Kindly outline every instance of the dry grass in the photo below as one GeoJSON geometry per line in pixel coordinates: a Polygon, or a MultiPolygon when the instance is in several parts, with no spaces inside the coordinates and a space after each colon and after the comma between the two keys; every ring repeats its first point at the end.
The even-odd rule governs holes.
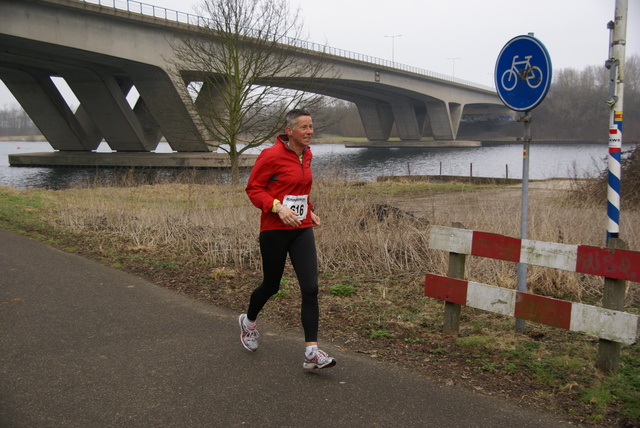
{"type": "MultiPolygon", "coordinates": [[[[428,249],[428,224],[449,225],[455,221],[470,229],[520,237],[520,189],[511,187],[492,188],[481,190],[472,187],[418,183],[365,183],[321,180],[316,183],[313,198],[323,222],[316,234],[321,272],[386,277],[410,275],[420,279],[426,272],[446,273],[447,254],[428,249]],[[391,210],[380,213],[381,206],[391,210]]],[[[250,203],[241,188],[221,185],[169,184],[149,186],[73,189],[62,192],[58,222],[66,228],[114,234],[128,241],[132,249],[164,247],[205,259],[210,265],[232,265],[238,268],[260,269],[260,259],[257,241],[259,213],[250,203]]],[[[555,189],[563,183],[531,184],[528,237],[534,240],[604,246],[606,212],[600,207],[577,207],[565,198],[570,192],[555,189]]],[[[603,279],[550,269],[529,267],[529,290],[540,294],[591,303],[599,301],[603,279]]],[[[471,257],[467,264],[467,278],[514,289],[516,265],[512,263],[471,257]]],[[[624,212],[621,234],[632,249],[640,248],[640,230],[632,226],[640,221],[640,212],[624,212]]],[[[640,300],[637,284],[630,284],[626,305],[635,306],[640,300]]]]}
{"type": "MultiPolygon", "coordinates": [[[[622,209],[638,209],[640,206],[640,145],[636,145],[631,149],[623,151],[621,158],[621,173],[620,196],[622,209]]],[[[608,170],[605,169],[600,173],[598,178],[594,180],[577,181],[575,186],[571,189],[572,195],[576,202],[583,206],[601,205],[607,200],[608,182],[608,170]]]]}
{"type": "Polygon", "coordinates": [[[74,230],[113,233],[128,240],[132,248],[170,247],[181,253],[195,253],[215,264],[251,265],[256,263],[257,229],[258,225],[254,210],[250,210],[240,190],[227,187],[189,184],[173,184],[169,185],[149,185],[133,187],[107,187],[91,189],[77,189],[65,191],[59,214],[61,224],[74,230]]]}

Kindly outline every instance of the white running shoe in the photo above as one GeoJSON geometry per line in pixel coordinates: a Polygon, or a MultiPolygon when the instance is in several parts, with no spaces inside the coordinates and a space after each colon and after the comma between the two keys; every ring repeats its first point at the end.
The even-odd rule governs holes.
{"type": "Polygon", "coordinates": [[[243,321],[246,317],[246,314],[241,314],[238,319],[241,331],[241,337],[240,335],[242,345],[248,350],[252,352],[258,350],[258,340],[259,334],[257,328],[249,328],[245,326],[243,321]]]}
{"type": "Polygon", "coordinates": [[[323,351],[318,349],[314,353],[310,358],[305,356],[305,360],[303,364],[303,368],[307,370],[319,369],[328,368],[332,367],[336,365],[336,361],[331,357],[329,357],[327,353],[323,351]]]}

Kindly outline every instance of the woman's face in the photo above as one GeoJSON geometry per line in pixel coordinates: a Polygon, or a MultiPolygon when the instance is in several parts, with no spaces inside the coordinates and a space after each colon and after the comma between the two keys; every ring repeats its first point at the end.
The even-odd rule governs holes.
{"type": "Polygon", "coordinates": [[[310,116],[300,116],[292,128],[287,126],[285,130],[289,138],[289,145],[301,148],[308,146],[311,142],[313,134],[314,133],[312,120],[310,116]]]}

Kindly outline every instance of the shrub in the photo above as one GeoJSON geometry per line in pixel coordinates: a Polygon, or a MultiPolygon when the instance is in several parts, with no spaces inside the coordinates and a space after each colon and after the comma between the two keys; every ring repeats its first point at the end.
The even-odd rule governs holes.
{"type": "MultiPolygon", "coordinates": [[[[640,207],[640,145],[634,146],[634,148],[623,153],[621,161],[621,206],[629,208],[635,208],[640,207]]],[[[601,172],[598,178],[594,180],[579,181],[575,187],[574,192],[574,196],[579,200],[589,203],[604,203],[607,199],[608,175],[608,168],[601,172]]]]}
{"type": "Polygon", "coordinates": [[[331,295],[338,296],[348,296],[354,293],[354,289],[351,285],[343,284],[337,284],[335,285],[334,285],[329,288],[329,292],[331,295]]]}

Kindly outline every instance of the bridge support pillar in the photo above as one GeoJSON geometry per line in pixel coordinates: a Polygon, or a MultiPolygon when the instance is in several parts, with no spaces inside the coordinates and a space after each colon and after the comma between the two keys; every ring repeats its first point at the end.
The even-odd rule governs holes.
{"type": "Polygon", "coordinates": [[[372,141],[385,141],[389,139],[394,121],[393,111],[390,105],[382,102],[359,100],[355,102],[359,112],[367,138],[372,141]]]}
{"type": "Polygon", "coordinates": [[[156,145],[156,148],[162,137],[162,132],[158,124],[151,113],[147,105],[141,96],[136,103],[133,110],[141,125],[145,136],[145,140],[156,145]]]}
{"type": "MultiPolygon", "coordinates": [[[[144,141],[148,143],[150,147],[156,148],[162,137],[162,134],[159,126],[151,114],[143,98],[139,97],[133,108],[133,112],[140,125],[144,137],[144,141]]],[[[123,94],[128,95],[134,85],[128,77],[118,79],[120,82],[120,86],[123,94]]]]}
{"type": "Polygon", "coordinates": [[[460,104],[446,103],[443,101],[430,101],[426,103],[427,107],[427,113],[432,130],[434,139],[439,140],[455,140],[462,112],[462,107],[460,104]]]}
{"type": "Polygon", "coordinates": [[[421,139],[421,126],[419,125],[414,106],[408,102],[401,102],[395,101],[390,104],[392,109],[398,134],[401,140],[405,140],[416,141],[421,139]]]}
{"type": "Polygon", "coordinates": [[[149,151],[156,148],[157,142],[148,140],[141,125],[126,99],[121,85],[114,76],[98,73],[88,69],[69,68],[62,74],[83,107],[93,120],[102,135],[112,149],[118,151],[149,151]]]}
{"type": "Polygon", "coordinates": [[[184,152],[211,152],[210,139],[208,134],[201,124],[197,123],[199,116],[182,77],[168,73],[161,69],[153,66],[136,65],[127,67],[127,72],[134,84],[151,115],[159,125],[162,133],[173,150],[184,152]]]}
{"type": "Polygon", "coordinates": [[[195,101],[195,107],[204,125],[208,129],[216,129],[216,121],[221,123],[227,121],[228,117],[228,111],[222,103],[222,99],[219,94],[219,85],[212,83],[205,79],[195,101]]]}
{"type": "Polygon", "coordinates": [[[75,117],[78,122],[82,128],[87,134],[90,140],[95,147],[92,151],[96,149],[103,139],[103,138],[99,130],[83,106],[77,106],[75,113],[75,117]]]}
{"type": "Polygon", "coordinates": [[[86,150],[95,150],[101,142],[101,136],[87,131],[82,120],[75,116],[54,84],[46,71],[35,69],[24,70],[0,68],[0,77],[22,107],[55,150],[67,150],[71,151],[86,150]]]}

